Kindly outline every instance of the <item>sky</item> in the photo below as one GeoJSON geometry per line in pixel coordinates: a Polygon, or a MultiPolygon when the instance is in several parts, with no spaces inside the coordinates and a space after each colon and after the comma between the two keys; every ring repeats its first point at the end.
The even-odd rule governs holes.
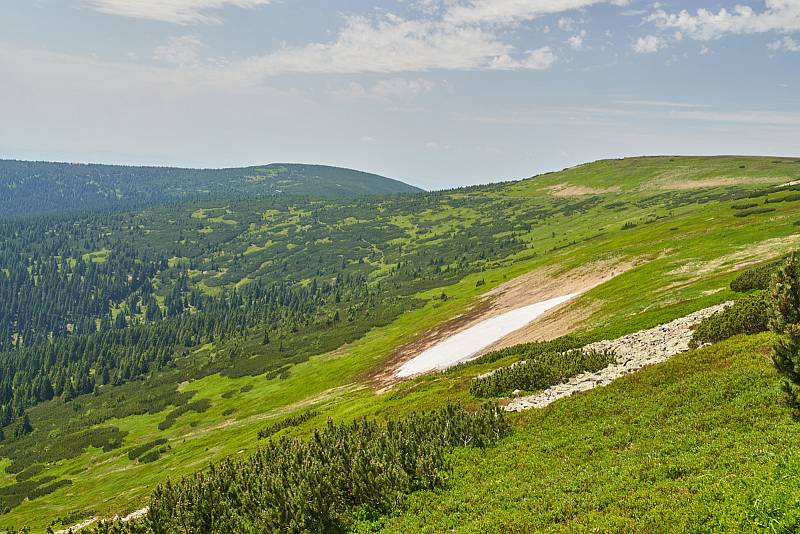
{"type": "Polygon", "coordinates": [[[3,0],[0,4],[0,158],[200,167],[220,167],[285,162],[332,164],[374,172],[432,189],[520,178],[602,158],[664,154],[715,154],[800,155],[800,0],[683,1],[595,0],[3,0]]]}

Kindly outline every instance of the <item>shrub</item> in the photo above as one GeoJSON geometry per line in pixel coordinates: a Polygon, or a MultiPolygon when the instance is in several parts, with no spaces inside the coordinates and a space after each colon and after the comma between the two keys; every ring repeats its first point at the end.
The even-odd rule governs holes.
{"type": "Polygon", "coordinates": [[[402,505],[406,494],[420,489],[433,489],[442,485],[450,468],[447,454],[452,448],[462,446],[486,447],[494,444],[508,432],[503,410],[496,405],[488,404],[473,413],[453,404],[432,412],[414,414],[382,424],[365,419],[339,425],[330,421],[307,441],[285,438],[272,441],[247,459],[231,458],[210,466],[209,470],[175,481],[168,481],[158,486],[151,495],[148,514],[144,519],[125,523],[108,523],[95,526],[90,533],[129,533],[203,532],[208,534],[259,532],[344,532],[356,517],[388,512],[402,505]]]}
{"type": "Polygon", "coordinates": [[[614,361],[615,357],[611,351],[584,351],[580,349],[574,349],[564,352],[544,352],[524,361],[497,370],[491,374],[474,379],[470,387],[470,393],[479,397],[488,397],[505,396],[518,389],[528,391],[540,390],[565,381],[583,372],[600,370],[614,361]]]}
{"type": "Polygon", "coordinates": [[[143,455],[138,459],[139,463],[150,463],[155,461],[159,459],[161,454],[166,451],[166,448],[162,448],[160,449],[156,449],[149,452],[143,455]]]}
{"type": "Polygon", "coordinates": [[[275,434],[285,428],[298,426],[307,421],[319,415],[319,412],[311,410],[294,416],[292,416],[271,425],[259,431],[258,436],[259,439],[265,439],[275,434]]]}
{"type": "Polygon", "coordinates": [[[783,259],[778,261],[752,268],[746,270],[737,276],[730,284],[731,289],[738,292],[745,292],[753,290],[767,290],[770,286],[772,276],[780,267],[786,261],[783,259]]]}
{"type": "Polygon", "coordinates": [[[165,430],[171,427],[179,417],[191,411],[198,413],[204,412],[211,407],[212,402],[208,399],[199,399],[201,400],[194,401],[179,407],[173,410],[166,415],[164,420],[158,425],[159,430],[165,430]]]}
{"type": "Polygon", "coordinates": [[[490,352],[475,359],[454,366],[444,371],[446,373],[453,373],[472,366],[491,363],[507,358],[514,357],[518,360],[534,358],[540,354],[552,352],[564,352],[573,349],[580,348],[588,343],[587,339],[574,335],[567,335],[548,341],[537,341],[525,343],[499,350],[490,352]]]}
{"type": "Polygon", "coordinates": [[[771,301],[767,292],[762,291],[746,296],[737,301],[733,305],[718,313],[703,320],[694,330],[690,346],[697,347],[705,343],[715,343],[739,334],[751,334],[766,331],[768,327],[771,307],[771,301]]]}
{"type": "Polygon", "coordinates": [[[783,377],[783,387],[788,403],[792,408],[796,417],[800,417],[800,267],[796,253],[792,253],[784,265],[775,275],[771,291],[773,302],[773,312],[770,324],[770,329],[779,334],[779,338],[773,345],[773,361],[779,372],[783,377]]]}
{"type": "Polygon", "coordinates": [[[761,214],[777,211],[773,208],[761,207],[763,208],[756,208],[740,211],[734,214],[735,217],[746,217],[750,215],[761,214]]]}
{"type": "Polygon", "coordinates": [[[128,452],[128,458],[131,460],[135,460],[151,449],[160,445],[163,445],[167,443],[167,439],[163,438],[160,438],[149,442],[133,448],[128,452]]]}
{"type": "Polygon", "coordinates": [[[744,204],[733,204],[731,207],[732,209],[741,210],[753,208],[758,206],[760,204],[754,203],[746,203],[744,204]]]}

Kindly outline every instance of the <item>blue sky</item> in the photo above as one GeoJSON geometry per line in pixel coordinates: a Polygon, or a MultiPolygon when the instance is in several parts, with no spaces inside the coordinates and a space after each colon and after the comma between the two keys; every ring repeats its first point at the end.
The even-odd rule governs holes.
{"type": "Polygon", "coordinates": [[[800,0],[644,2],[633,0],[3,0],[0,11],[0,158],[215,167],[289,161],[341,165],[380,173],[431,189],[515,178],[602,158],[646,154],[800,154],[800,0]]]}

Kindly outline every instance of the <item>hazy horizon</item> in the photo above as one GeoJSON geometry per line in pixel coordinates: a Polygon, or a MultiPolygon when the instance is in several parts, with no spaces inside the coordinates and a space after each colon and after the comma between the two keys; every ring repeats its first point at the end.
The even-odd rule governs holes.
{"type": "Polygon", "coordinates": [[[0,156],[15,159],[212,168],[290,161],[353,168],[403,180],[430,190],[525,177],[599,159],[658,154],[783,154],[795,152],[800,133],[800,0],[646,2],[634,0],[347,0],[333,6],[320,0],[9,0],[0,7],[0,65],[5,75],[0,90],[0,156]]]}

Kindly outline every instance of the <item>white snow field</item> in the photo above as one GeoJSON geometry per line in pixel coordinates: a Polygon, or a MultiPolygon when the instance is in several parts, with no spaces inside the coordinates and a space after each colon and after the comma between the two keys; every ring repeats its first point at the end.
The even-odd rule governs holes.
{"type": "Polygon", "coordinates": [[[396,372],[396,376],[403,378],[417,375],[434,370],[442,370],[471,359],[479,354],[481,350],[487,347],[511,333],[525,326],[549,310],[577,296],[580,293],[572,293],[515,309],[480,322],[432,346],[404,364],[396,372]]]}

